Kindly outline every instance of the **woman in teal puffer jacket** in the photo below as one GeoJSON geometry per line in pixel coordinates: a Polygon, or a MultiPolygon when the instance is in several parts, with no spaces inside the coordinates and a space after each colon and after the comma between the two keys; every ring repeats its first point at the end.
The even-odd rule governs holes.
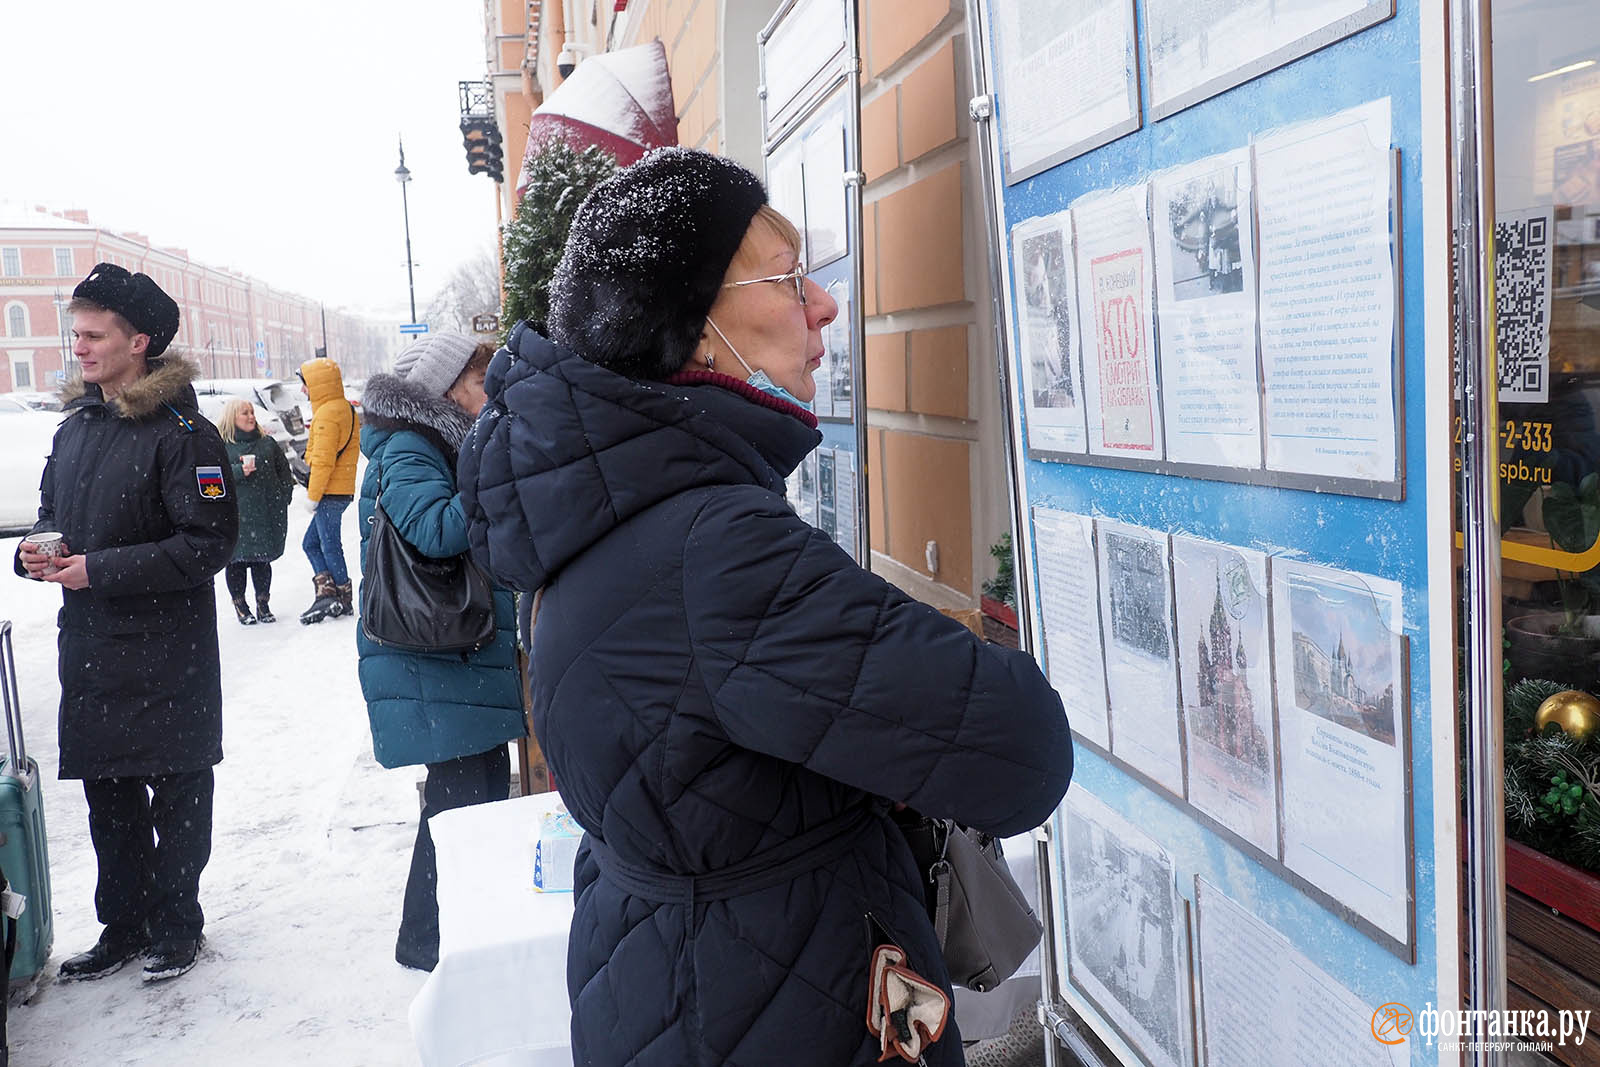
{"type": "MultiPolygon", "coordinates": [[[[513,594],[495,591],[496,637],[492,644],[474,653],[411,654],[375,644],[358,627],[359,677],[369,713],[375,759],[385,767],[427,764],[422,812],[405,893],[395,959],[404,965],[430,971],[438,960],[438,925],[435,854],[427,820],[438,811],[508,798],[510,763],[505,744],[526,734],[516,653],[513,594]]],[[[483,378],[494,349],[463,335],[445,333],[421,341],[397,358],[395,373],[371,377],[364,392],[361,450],[369,459],[359,501],[363,584],[369,577],[366,565],[371,516],[381,491],[384,510],[401,536],[426,556],[445,559],[468,548],[465,518],[456,487],[455,467],[458,450],[484,400],[483,378]]]]}

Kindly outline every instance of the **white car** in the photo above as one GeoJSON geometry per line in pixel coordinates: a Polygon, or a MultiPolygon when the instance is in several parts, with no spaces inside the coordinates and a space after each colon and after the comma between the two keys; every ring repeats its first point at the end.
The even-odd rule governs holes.
{"type": "Polygon", "coordinates": [[[41,477],[53,444],[53,437],[62,417],[59,413],[35,410],[9,396],[0,395],[0,455],[5,458],[0,464],[0,532],[22,532],[31,528],[37,520],[41,477]]]}

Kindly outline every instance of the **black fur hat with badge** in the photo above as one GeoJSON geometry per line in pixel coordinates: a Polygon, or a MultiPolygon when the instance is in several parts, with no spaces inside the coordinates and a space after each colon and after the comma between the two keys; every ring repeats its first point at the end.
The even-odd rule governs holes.
{"type": "Polygon", "coordinates": [[[551,286],[548,338],[590,361],[629,377],[660,380],[675,374],[695,351],[728,267],[757,211],[768,199],[758,177],[734,161],[692,148],[658,148],[595,187],[578,209],[551,286]]]}
{"type": "Polygon", "coordinates": [[[163,353],[177,333],[179,322],[179,305],[152,279],[144,273],[131,273],[116,264],[102,262],[73,290],[73,298],[87,301],[123,317],[137,332],[146,334],[150,340],[145,354],[147,358],[155,358],[163,353]]]}

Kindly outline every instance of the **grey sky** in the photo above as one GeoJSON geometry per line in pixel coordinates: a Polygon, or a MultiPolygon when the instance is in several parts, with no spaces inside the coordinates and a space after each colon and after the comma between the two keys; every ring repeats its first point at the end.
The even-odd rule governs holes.
{"type": "Polygon", "coordinates": [[[404,242],[395,140],[405,136],[418,313],[456,264],[495,244],[493,183],[468,173],[458,131],[457,81],[484,76],[482,0],[284,0],[263,6],[204,0],[12,0],[0,16],[0,198],[86,209],[103,226],[146,233],[155,244],[184,247],[198,260],[247,272],[271,284],[373,316],[407,317],[404,242]]]}

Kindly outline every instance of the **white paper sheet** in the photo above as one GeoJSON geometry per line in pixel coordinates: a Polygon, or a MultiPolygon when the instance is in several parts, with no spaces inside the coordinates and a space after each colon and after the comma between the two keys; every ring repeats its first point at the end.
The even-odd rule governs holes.
{"type": "Polygon", "coordinates": [[[1064,857],[1067,893],[1064,911],[1067,973],[1061,977],[1080,988],[1125,1035],[1131,1045],[1154,1067],[1189,1067],[1193,1062],[1191,987],[1186,910],[1177,892],[1172,859],[1155,840],[1075,783],[1068,792],[1064,809],[1064,857]]]}
{"type": "Polygon", "coordinates": [[[1390,103],[1387,98],[1261,138],[1255,146],[1260,240],[1260,333],[1265,395],[1266,467],[1272,470],[1383,481],[1397,479],[1394,364],[1396,290],[1390,229],[1392,158],[1390,147],[1390,103]]]}
{"type": "Polygon", "coordinates": [[[1061,697],[1073,730],[1108,751],[1110,743],[1092,524],[1088,517],[1036,506],[1032,510],[1047,677],[1061,697]]]}
{"type": "Polygon", "coordinates": [[[1392,580],[1277,559],[1272,564],[1274,651],[1282,759],[1284,864],[1396,939],[1405,943],[1410,939],[1407,777],[1406,644],[1401,635],[1401,587],[1392,580]]]}
{"type": "Polygon", "coordinates": [[[1108,131],[1137,120],[1135,95],[1136,77],[1132,3],[1128,0],[1100,3],[1060,3],[1053,0],[998,0],[989,7],[997,34],[1000,82],[999,118],[1008,169],[1017,173],[1081,144],[1084,151],[1108,131]]]}
{"type": "Polygon", "coordinates": [[[1188,799],[1197,808],[1275,859],[1278,855],[1276,771],[1265,555],[1258,552],[1174,535],[1172,545],[1180,673],[1187,756],[1188,799]]]}
{"type": "MultiPolygon", "coordinates": [[[[1156,109],[1200,91],[1217,92],[1238,80],[1241,71],[1370,6],[1368,0],[1224,0],[1204,4],[1189,0],[1147,0],[1151,105],[1156,109]]],[[[1291,51],[1291,55],[1303,54],[1311,42],[1291,51]]]]}
{"type": "Polygon", "coordinates": [[[1087,447],[1081,368],[1081,352],[1070,212],[1063,212],[1019,223],[1012,229],[1012,246],[1019,318],[1018,348],[1029,449],[1051,452],[1083,453],[1087,447]]]}
{"type": "Polygon", "coordinates": [[[1240,149],[1153,179],[1153,220],[1162,399],[1168,457],[1179,462],[1255,469],[1261,466],[1260,405],[1256,336],[1256,279],[1249,152],[1240,149]]]}
{"type": "Polygon", "coordinates": [[[1400,1067],[1410,1059],[1407,1045],[1387,1046],[1371,1038],[1372,1015],[1377,1006],[1367,1004],[1301,953],[1293,943],[1209,882],[1196,877],[1196,900],[1203,1043],[1207,1067],[1280,1067],[1289,1063],[1309,1067],[1400,1067]]]}
{"type": "Polygon", "coordinates": [[[1078,304],[1084,319],[1081,331],[1089,447],[1092,454],[1157,459],[1164,455],[1157,383],[1152,304],[1152,271],[1147,187],[1140,185],[1079,202],[1072,211],[1075,233],[1078,304]]]}
{"type": "Polygon", "coordinates": [[[1110,711],[1113,753],[1180,797],[1184,788],[1167,539],[1165,534],[1106,520],[1097,520],[1096,529],[1101,610],[1110,711]]]}
{"type": "Polygon", "coordinates": [[[843,255],[847,247],[846,217],[847,213],[847,192],[843,180],[845,169],[844,120],[841,112],[821,121],[817,128],[806,135],[802,146],[805,203],[806,207],[806,266],[814,271],[843,255]]]}
{"type": "Polygon", "coordinates": [[[844,448],[835,448],[834,453],[836,528],[834,539],[851,557],[859,562],[857,547],[857,510],[854,453],[844,448]]]}

